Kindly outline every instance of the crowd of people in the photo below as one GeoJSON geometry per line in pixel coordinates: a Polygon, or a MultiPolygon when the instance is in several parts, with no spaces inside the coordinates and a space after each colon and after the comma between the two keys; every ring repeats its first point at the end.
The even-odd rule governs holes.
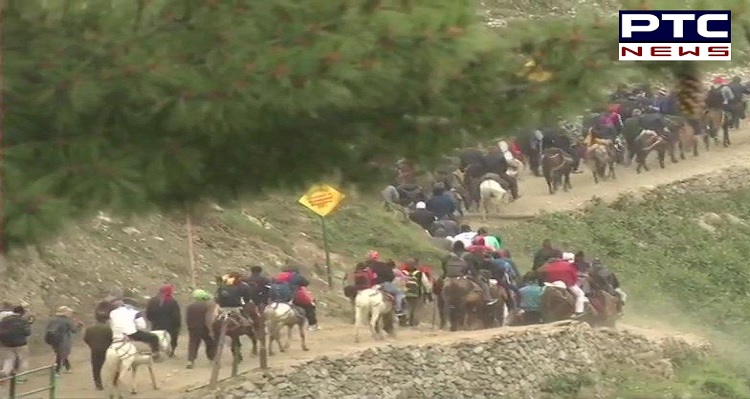
{"type": "MultiPolygon", "coordinates": [[[[604,145],[613,160],[621,164],[628,164],[640,155],[644,161],[653,143],[639,141],[639,135],[645,131],[652,131],[671,146],[681,139],[675,130],[684,124],[691,126],[695,136],[719,140],[718,133],[724,128],[722,120],[726,121],[727,129],[736,129],[746,116],[747,100],[750,89],[738,76],[729,80],[719,76],[714,78],[705,95],[705,114],[701,117],[684,117],[678,103],[677,93],[647,85],[619,85],[609,99],[609,104],[588,111],[573,123],[564,122],[544,127],[520,130],[506,140],[496,141],[490,145],[459,149],[454,157],[447,158],[446,163],[432,172],[432,187],[422,187],[416,179],[420,174],[415,165],[404,159],[398,164],[395,181],[381,193],[388,207],[396,205],[405,209],[407,218],[435,237],[452,237],[459,233],[459,220],[470,207],[479,205],[479,184],[488,179],[496,180],[510,193],[513,200],[520,198],[518,180],[522,169],[526,167],[536,176],[541,176],[541,160],[545,149],[556,148],[569,156],[572,164],[571,173],[579,173],[587,152],[596,145],[604,145]]],[[[731,144],[728,136],[721,138],[725,146],[731,144]]]]}
{"type": "MultiPolygon", "coordinates": [[[[83,340],[90,350],[90,359],[94,386],[99,390],[104,390],[101,375],[108,348],[115,342],[127,340],[143,342],[149,345],[154,360],[160,363],[166,356],[173,357],[183,328],[183,314],[180,303],[174,296],[176,287],[167,283],[143,305],[117,290],[100,302],[94,313],[96,323],[84,329],[84,324],[74,316],[74,310],[66,306],[60,306],[46,324],[44,332],[44,342],[52,348],[56,374],[71,371],[70,355],[73,347],[74,336],[83,330],[83,340]],[[170,353],[161,353],[158,337],[150,331],[162,330],[168,332],[171,338],[170,353]]],[[[215,302],[220,308],[231,309],[252,302],[260,307],[272,302],[285,302],[293,304],[305,313],[310,331],[319,330],[315,301],[307,287],[309,282],[296,267],[289,267],[272,277],[267,276],[261,267],[253,266],[247,276],[237,273],[229,273],[220,283],[214,295],[203,289],[197,289],[192,292],[192,302],[184,310],[184,324],[187,328],[188,342],[187,368],[193,368],[201,344],[205,345],[205,352],[208,359],[213,359],[217,349],[217,341],[208,323],[209,311],[215,302]]],[[[35,318],[27,316],[24,306],[13,306],[6,303],[4,309],[0,314],[0,378],[20,373],[28,369],[29,350],[28,346],[35,318]]],[[[26,378],[19,377],[16,382],[23,383],[26,378]]]]}

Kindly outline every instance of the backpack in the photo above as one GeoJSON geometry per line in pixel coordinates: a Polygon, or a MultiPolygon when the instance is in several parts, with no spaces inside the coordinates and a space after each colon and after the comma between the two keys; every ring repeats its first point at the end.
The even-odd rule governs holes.
{"type": "Polygon", "coordinates": [[[28,322],[21,316],[16,314],[7,316],[0,321],[0,344],[11,347],[25,344],[28,335],[28,322]]]}
{"type": "Polygon", "coordinates": [[[293,296],[291,286],[287,283],[273,282],[271,286],[269,293],[269,298],[272,302],[287,303],[292,302],[293,296]]]}
{"type": "Polygon", "coordinates": [[[354,287],[358,290],[363,290],[369,288],[371,285],[372,277],[372,271],[368,268],[357,272],[353,273],[354,287]]]}
{"type": "Polygon", "coordinates": [[[422,292],[421,285],[422,272],[418,271],[414,271],[413,273],[408,274],[405,280],[405,293],[406,297],[415,298],[419,297],[422,292]]]}
{"type": "Polygon", "coordinates": [[[451,254],[445,263],[445,272],[447,277],[461,277],[465,275],[467,270],[469,266],[467,262],[464,258],[459,256],[455,254],[451,254]]]}
{"type": "Polygon", "coordinates": [[[61,344],[63,340],[65,332],[65,325],[61,323],[56,323],[49,326],[44,338],[44,342],[52,346],[57,346],[61,344]]]}
{"type": "Polygon", "coordinates": [[[724,100],[723,96],[721,92],[721,88],[713,87],[707,92],[705,102],[707,107],[712,108],[719,108],[723,106],[724,100]]]}

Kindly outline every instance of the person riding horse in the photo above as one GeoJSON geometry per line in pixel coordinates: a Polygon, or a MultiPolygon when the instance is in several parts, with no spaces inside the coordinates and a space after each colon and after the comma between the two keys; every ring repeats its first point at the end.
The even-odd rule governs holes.
{"type": "Polygon", "coordinates": [[[514,177],[507,174],[509,165],[502,150],[497,146],[493,146],[485,158],[485,172],[498,175],[502,181],[506,183],[514,201],[519,198],[518,186],[517,179],[514,177]]]}
{"type": "Polygon", "coordinates": [[[497,299],[493,299],[490,291],[489,282],[481,278],[478,272],[478,267],[482,259],[471,253],[466,251],[463,241],[456,241],[453,245],[453,251],[442,261],[442,275],[440,279],[442,281],[448,278],[452,278],[465,277],[478,285],[481,290],[484,299],[487,305],[491,305],[497,302],[497,299]]]}
{"type": "Polygon", "coordinates": [[[242,326],[251,326],[252,324],[248,317],[242,310],[244,306],[252,301],[252,291],[250,286],[244,282],[240,273],[233,272],[221,277],[219,282],[217,282],[219,286],[217,291],[216,300],[220,309],[231,317],[234,317],[242,326]]]}

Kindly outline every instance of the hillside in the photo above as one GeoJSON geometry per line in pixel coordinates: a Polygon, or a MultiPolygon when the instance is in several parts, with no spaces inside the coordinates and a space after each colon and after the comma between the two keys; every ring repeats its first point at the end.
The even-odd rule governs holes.
{"type": "MultiPolygon", "coordinates": [[[[742,261],[749,231],[746,227],[748,189],[743,187],[750,171],[749,139],[740,132],[733,148],[713,150],[708,154],[638,176],[630,169],[620,169],[618,181],[595,186],[589,174],[573,175],[573,192],[549,197],[542,180],[528,177],[520,184],[524,198],[502,210],[509,215],[577,209],[595,194],[609,201],[620,193],[633,192],[641,196],[655,185],[678,181],[676,185],[647,194],[643,203],[625,199],[617,201],[612,207],[598,205],[574,214],[546,214],[527,222],[491,220],[486,224],[505,238],[522,267],[527,267],[530,254],[544,237],[550,237],[567,249],[583,249],[611,265],[620,274],[631,299],[626,323],[662,329],[673,335],[675,330],[694,331],[713,339],[720,349],[730,347],[737,356],[723,359],[713,372],[732,376],[747,347],[741,339],[750,327],[750,322],[741,310],[747,308],[747,272],[742,261]],[[679,182],[699,173],[705,173],[693,181],[679,182]],[[703,223],[715,225],[713,233],[703,223]]],[[[157,215],[126,221],[102,215],[80,224],[36,254],[34,249],[6,265],[1,288],[28,301],[36,312],[43,315],[56,306],[71,303],[88,317],[92,304],[115,284],[140,295],[148,295],[164,282],[176,283],[184,298],[190,285],[184,217],[177,215],[157,215]]],[[[208,287],[213,275],[262,263],[272,272],[287,262],[298,262],[314,280],[314,291],[321,303],[323,330],[310,335],[311,352],[301,353],[293,346],[293,352],[272,360],[272,366],[292,365],[319,356],[344,355],[363,347],[352,343],[350,326],[340,316],[350,313],[337,283],[332,291],[325,290],[319,221],[296,202],[296,195],[279,195],[221,208],[208,207],[195,222],[199,286],[208,287]]],[[[334,268],[339,278],[370,248],[401,260],[410,255],[433,261],[438,253],[418,229],[383,211],[379,203],[350,193],[345,205],[328,219],[334,268]]],[[[184,348],[182,344],[177,359],[158,367],[164,375],[162,396],[208,380],[208,369],[205,363],[193,370],[183,370],[184,348]]],[[[420,342],[427,336],[440,341],[444,333],[426,327],[400,332],[401,342],[420,342]]],[[[64,380],[61,386],[67,397],[92,394],[86,381],[64,380]]],[[[702,382],[707,378],[703,366],[685,372],[702,382]]],[[[78,350],[74,360],[82,365],[86,354],[78,350]]],[[[35,359],[36,366],[49,362],[47,355],[35,359]]],[[[256,366],[255,361],[249,361],[243,369],[256,366]]]]}

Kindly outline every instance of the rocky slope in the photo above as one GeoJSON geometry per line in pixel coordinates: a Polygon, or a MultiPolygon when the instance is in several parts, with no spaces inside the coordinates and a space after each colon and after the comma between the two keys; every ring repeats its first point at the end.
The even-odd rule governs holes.
{"type": "Polygon", "coordinates": [[[347,399],[492,398],[496,397],[529,398],[555,397],[577,384],[599,397],[607,397],[607,387],[604,381],[606,375],[616,369],[629,369],[635,372],[656,375],[665,379],[675,379],[674,360],[690,356],[702,357],[710,353],[710,345],[704,342],[679,339],[655,339],[636,333],[608,329],[594,330],[584,324],[573,323],[569,325],[551,325],[508,330],[497,333],[485,332],[481,336],[459,339],[449,336],[444,338],[448,343],[425,342],[420,345],[387,347],[367,350],[340,357],[323,357],[299,364],[286,371],[277,370],[247,375],[215,392],[194,394],[197,399],[336,398],[347,399]]]}

